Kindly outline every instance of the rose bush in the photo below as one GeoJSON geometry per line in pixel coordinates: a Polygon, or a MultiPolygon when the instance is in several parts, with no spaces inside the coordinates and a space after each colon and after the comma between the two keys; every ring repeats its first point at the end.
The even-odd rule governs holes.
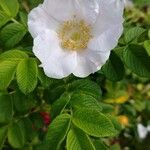
{"type": "Polygon", "coordinates": [[[122,0],[21,0],[0,0],[0,149],[7,150],[13,149],[28,150],[59,150],[63,149],[72,150],[115,150],[128,148],[133,149],[142,149],[146,150],[150,147],[146,143],[149,137],[150,95],[150,13],[149,0],[134,0],[129,2],[122,0]]]}

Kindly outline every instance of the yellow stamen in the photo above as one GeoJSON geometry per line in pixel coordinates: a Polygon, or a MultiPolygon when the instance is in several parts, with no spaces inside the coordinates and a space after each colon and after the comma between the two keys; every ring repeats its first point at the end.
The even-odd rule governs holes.
{"type": "Polygon", "coordinates": [[[88,44],[88,43],[92,36],[91,33],[91,27],[88,25],[82,20],[79,21],[75,20],[69,20],[71,21],[66,21],[62,24],[58,33],[60,40],[62,48],[70,50],[79,51],[77,50],[86,49],[88,44]]]}

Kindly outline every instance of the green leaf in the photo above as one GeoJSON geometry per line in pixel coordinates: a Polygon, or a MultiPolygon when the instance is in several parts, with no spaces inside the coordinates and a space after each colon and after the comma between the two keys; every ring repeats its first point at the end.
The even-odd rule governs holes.
{"type": "Polygon", "coordinates": [[[125,73],[124,65],[121,60],[115,53],[116,52],[112,52],[109,59],[106,64],[102,67],[102,71],[106,77],[107,78],[112,81],[120,81],[123,77],[125,73]]]}
{"type": "Polygon", "coordinates": [[[116,133],[116,131],[112,123],[109,119],[108,117],[107,117],[103,114],[95,110],[91,109],[87,109],[83,108],[85,109],[78,109],[73,115],[73,116],[72,120],[75,125],[84,131],[88,134],[92,136],[99,137],[103,137],[114,136],[116,133]]]}
{"type": "Polygon", "coordinates": [[[6,52],[1,54],[0,57],[0,62],[3,61],[16,61],[17,62],[22,60],[23,59],[28,58],[28,55],[22,51],[18,50],[9,50],[11,51],[6,51],[6,52]]]}
{"type": "Polygon", "coordinates": [[[18,124],[20,127],[22,131],[26,141],[30,141],[28,140],[32,141],[34,136],[35,130],[33,129],[33,125],[30,119],[28,118],[24,118],[20,120],[19,120],[18,124]]]}
{"type": "Polygon", "coordinates": [[[28,16],[27,13],[26,13],[22,11],[20,12],[19,13],[20,19],[23,25],[27,27],[28,16]]]}
{"type": "Polygon", "coordinates": [[[7,132],[7,127],[5,125],[4,127],[0,127],[0,150],[2,149],[4,142],[6,138],[7,132]]]}
{"type": "Polygon", "coordinates": [[[122,127],[117,118],[117,117],[111,115],[107,115],[108,118],[110,119],[114,126],[116,130],[121,131],[122,127]]]}
{"type": "Polygon", "coordinates": [[[70,100],[72,107],[77,108],[88,108],[93,109],[99,111],[103,110],[102,109],[102,108],[97,100],[93,97],[89,95],[87,95],[83,93],[76,93],[72,95],[71,98],[71,102],[70,100]]]}
{"type": "Polygon", "coordinates": [[[35,101],[32,95],[25,95],[18,90],[15,90],[17,91],[12,94],[13,100],[14,108],[16,112],[19,112],[19,114],[23,114],[28,113],[31,109],[35,107],[36,101],[36,99],[35,101]]]}
{"type": "Polygon", "coordinates": [[[112,105],[100,102],[100,104],[102,107],[102,112],[105,113],[110,113],[114,112],[114,107],[112,105]]]}
{"type": "Polygon", "coordinates": [[[67,134],[68,131],[70,127],[70,115],[66,114],[63,114],[57,117],[56,118],[50,125],[47,133],[46,140],[49,145],[51,150],[57,150],[61,147],[60,146],[64,139],[67,134]]]}
{"type": "Polygon", "coordinates": [[[0,10],[0,28],[7,23],[10,19],[4,12],[0,10]]]}
{"type": "Polygon", "coordinates": [[[65,108],[69,102],[71,97],[69,93],[64,93],[57,101],[53,103],[51,111],[52,118],[53,118],[60,114],[65,108]]]}
{"type": "Polygon", "coordinates": [[[97,150],[109,150],[107,146],[100,140],[93,140],[93,143],[96,149],[97,150]]]}
{"type": "Polygon", "coordinates": [[[46,76],[41,68],[39,68],[38,71],[38,77],[43,87],[44,86],[46,88],[47,88],[53,83],[53,79],[50,78],[46,76]]]}
{"type": "Polygon", "coordinates": [[[17,75],[17,80],[20,90],[25,94],[27,94],[33,91],[35,88],[37,84],[37,72],[38,74],[37,64],[35,60],[36,59],[30,58],[29,59],[25,59],[20,62],[17,68],[16,77],[17,75]]]}
{"type": "Polygon", "coordinates": [[[125,42],[128,43],[136,39],[143,34],[146,30],[140,27],[132,27],[134,28],[130,28],[125,34],[125,38],[124,36],[125,39],[125,42]]]}
{"type": "Polygon", "coordinates": [[[25,35],[27,31],[25,27],[21,24],[17,23],[12,23],[8,25],[3,28],[0,33],[0,39],[2,44],[7,48],[11,48],[13,47],[20,42],[25,35]]]}
{"type": "Polygon", "coordinates": [[[29,0],[29,3],[32,8],[37,7],[40,3],[44,2],[41,0],[29,0]]]}
{"type": "Polygon", "coordinates": [[[24,146],[25,140],[24,133],[20,127],[17,123],[15,123],[11,125],[8,129],[8,141],[11,146],[15,148],[22,148],[24,146]]]}
{"type": "Polygon", "coordinates": [[[54,80],[50,85],[49,89],[46,89],[44,92],[44,98],[47,102],[48,103],[52,103],[58,99],[59,99],[62,94],[66,91],[66,86],[65,88],[64,82],[61,82],[64,80],[54,80]]]}
{"type": "Polygon", "coordinates": [[[148,40],[144,42],[144,47],[146,50],[149,56],[150,56],[150,40],[148,40]]]}
{"type": "Polygon", "coordinates": [[[0,94],[0,123],[6,123],[11,121],[13,112],[13,109],[11,97],[8,95],[6,95],[0,94]]]}
{"type": "Polygon", "coordinates": [[[138,75],[142,77],[148,77],[149,79],[150,75],[150,68],[149,70],[150,64],[150,57],[142,46],[138,45],[132,45],[134,44],[130,45],[125,49],[123,57],[125,63],[129,69],[138,75]]]}
{"type": "Polygon", "coordinates": [[[75,91],[80,92],[85,92],[83,93],[88,94],[96,98],[96,99],[100,99],[101,97],[101,93],[102,93],[100,88],[96,83],[89,80],[81,79],[83,80],[78,80],[74,81],[68,85],[68,91],[71,92],[77,92],[75,91]]]}
{"type": "Polygon", "coordinates": [[[88,135],[85,134],[82,130],[75,128],[71,130],[70,130],[67,137],[67,150],[96,150],[94,145],[93,144],[91,140],[88,136],[88,135]]]}
{"type": "Polygon", "coordinates": [[[14,61],[15,62],[9,61],[2,61],[4,62],[0,62],[0,90],[3,90],[7,88],[13,79],[14,77],[17,65],[18,64],[14,61]]]}
{"type": "Polygon", "coordinates": [[[121,148],[119,144],[118,143],[113,145],[112,145],[110,149],[111,150],[121,150],[121,148]]]}
{"type": "Polygon", "coordinates": [[[19,10],[19,4],[17,0],[0,0],[0,5],[4,12],[10,17],[15,17],[17,14],[19,10]]]}
{"type": "Polygon", "coordinates": [[[150,30],[148,30],[148,37],[150,40],[150,30]]]}

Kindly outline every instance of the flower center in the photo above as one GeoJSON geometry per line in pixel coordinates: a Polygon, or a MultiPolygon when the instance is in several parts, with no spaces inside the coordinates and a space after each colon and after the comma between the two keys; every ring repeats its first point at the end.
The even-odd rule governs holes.
{"type": "Polygon", "coordinates": [[[83,49],[86,49],[89,41],[91,38],[92,37],[91,32],[91,26],[87,24],[82,20],[79,21],[75,20],[71,20],[69,21],[65,21],[61,26],[58,34],[60,39],[62,48],[76,51],[83,49]]]}

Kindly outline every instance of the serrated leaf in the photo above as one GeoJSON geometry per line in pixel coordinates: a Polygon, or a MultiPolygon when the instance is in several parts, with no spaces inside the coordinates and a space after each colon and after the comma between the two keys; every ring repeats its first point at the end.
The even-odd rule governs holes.
{"type": "Polygon", "coordinates": [[[102,107],[102,112],[105,113],[110,113],[114,112],[114,107],[112,105],[100,102],[100,104],[102,107]]]}
{"type": "Polygon", "coordinates": [[[9,123],[7,122],[11,121],[12,116],[13,112],[13,109],[11,97],[8,95],[0,94],[0,123],[9,123]]]}
{"type": "Polygon", "coordinates": [[[38,71],[37,68],[37,64],[35,60],[36,59],[30,58],[29,59],[25,59],[20,62],[17,68],[16,77],[17,75],[17,82],[21,91],[25,94],[27,94],[33,91],[35,88],[37,84],[37,75],[38,71]]]}
{"type": "Polygon", "coordinates": [[[126,65],[129,69],[138,75],[142,77],[148,77],[149,79],[150,75],[150,57],[142,46],[138,45],[132,45],[134,44],[130,45],[129,45],[124,52],[123,58],[126,65]]]}
{"type": "Polygon", "coordinates": [[[0,28],[7,23],[10,19],[11,18],[7,16],[4,12],[0,10],[0,28]]]}
{"type": "Polygon", "coordinates": [[[60,114],[67,105],[69,102],[71,97],[69,93],[64,93],[60,98],[53,103],[51,111],[52,117],[53,118],[60,114]]]}
{"type": "Polygon", "coordinates": [[[113,124],[115,129],[119,131],[121,131],[122,128],[121,125],[118,120],[117,117],[111,115],[107,115],[107,116],[111,121],[113,124]]]}
{"type": "Polygon", "coordinates": [[[68,134],[67,137],[67,150],[96,150],[96,149],[91,140],[82,130],[75,128],[73,129],[71,129],[68,134]]]}
{"type": "Polygon", "coordinates": [[[79,128],[81,129],[88,134],[92,136],[99,137],[103,137],[114,136],[116,133],[116,131],[112,123],[109,119],[108,117],[107,117],[103,114],[95,110],[91,109],[78,109],[73,115],[73,116],[72,120],[75,125],[79,128]]]}
{"type": "Polygon", "coordinates": [[[94,82],[89,80],[81,79],[83,80],[78,80],[74,81],[68,85],[68,91],[71,92],[81,92],[79,91],[86,93],[84,94],[88,94],[96,98],[96,99],[100,99],[101,97],[101,92],[102,94],[100,87],[94,82]]]}
{"type": "Polygon", "coordinates": [[[15,17],[17,14],[19,10],[19,4],[17,0],[0,0],[0,5],[4,12],[10,17],[15,17]]]}
{"type": "Polygon", "coordinates": [[[71,96],[71,98],[70,102],[73,108],[86,108],[95,109],[93,110],[101,111],[102,109],[102,108],[97,100],[93,97],[89,95],[85,94],[81,92],[80,93],[76,93],[71,96]]]}
{"type": "Polygon", "coordinates": [[[144,42],[144,47],[146,50],[149,56],[150,56],[150,40],[148,40],[144,42]]]}
{"type": "Polygon", "coordinates": [[[50,78],[45,75],[43,70],[40,68],[38,70],[38,77],[43,87],[44,86],[46,88],[47,88],[53,83],[53,79],[50,78]]]}
{"type": "Polygon", "coordinates": [[[134,28],[130,28],[125,34],[125,38],[124,36],[125,40],[125,42],[128,43],[136,39],[145,32],[145,29],[144,29],[140,27],[132,27],[134,28]]]}
{"type": "Polygon", "coordinates": [[[7,48],[11,48],[13,47],[20,42],[25,35],[27,31],[25,27],[21,24],[17,23],[12,23],[8,25],[3,28],[0,33],[0,39],[2,44],[7,48]]]}
{"type": "Polygon", "coordinates": [[[7,132],[7,127],[5,125],[4,127],[0,127],[0,150],[2,149],[4,142],[6,138],[7,132]]]}
{"type": "Polygon", "coordinates": [[[7,51],[1,54],[0,57],[0,62],[3,61],[17,61],[17,62],[22,60],[23,59],[28,58],[28,55],[22,51],[18,50],[9,50],[11,51],[7,51]]]}
{"type": "Polygon", "coordinates": [[[113,52],[112,52],[109,59],[106,64],[102,67],[102,71],[103,73],[106,77],[107,78],[112,81],[120,81],[123,77],[125,73],[124,65],[119,57],[113,52]]]}
{"type": "Polygon", "coordinates": [[[50,125],[47,133],[46,140],[48,144],[50,149],[53,150],[57,150],[61,147],[60,146],[64,139],[67,134],[68,131],[70,127],[70,115],[66,114],[63,114],[57,117],[56,118],[50,125]]]}
{"type": "Polygon", "coordinates": [[[9,61],[2,61],[4,62],[0,62],[0,90],[3,90],[7,88],[13,79],[14,77],[17,65],[18,64],[14,61],[15,62],[9,61]]]}
{"type": "Polygon", "coordinates": [[[109,150],[109,148],[100,140],[94,140],[92,141],[96,149],[97,150],[109,150]]]}
{"type": "Polygon", "coordinates": [[[27,13],[26,13],[22,11],[20,12],[19,13],[20,19],[23,25],[27,27],[28,16],[27,13]]]}
{"type": "Polygon", "coordinates": [[[13,123],[10,127],[9,125],[8,132],[8,141],[11,146],[15,148],[22,148],[24,146],[25,140],[24,133],[20,127],[17,123],[13,123]]]}

